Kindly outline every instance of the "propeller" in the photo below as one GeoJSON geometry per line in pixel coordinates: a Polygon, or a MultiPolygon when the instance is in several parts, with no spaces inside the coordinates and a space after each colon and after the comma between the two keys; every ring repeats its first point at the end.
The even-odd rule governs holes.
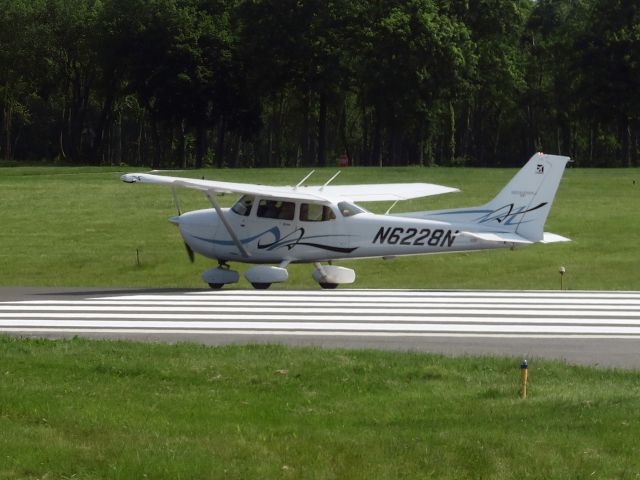
{"type": "Polygon", "coordinates": [[[195,257],[194,251],[192,249],[185,241],[184,243],[190,262],[193,263],[194,263],[195,257]]]}
{"type": "MultiPolygon", "coordinates": [[[[175,188],[172,188],[173,199],[175,204],[178,215],[179,216],[181,216],[181,211],[180,202],[175,188]]],[[[185,242],[184,241],[184,245],[187,252],[188,257],[191,263],[194,263],[195,259],[195,254],[192,248],[185,242]]]]}

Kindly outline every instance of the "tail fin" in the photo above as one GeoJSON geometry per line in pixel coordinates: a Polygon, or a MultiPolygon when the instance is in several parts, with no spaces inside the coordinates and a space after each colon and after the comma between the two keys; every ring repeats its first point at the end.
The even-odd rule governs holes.
{"type": "Polygon", "coordinates": [[[563,173],[569,157],[536,153],[512,179],[495,198],[480,208],[487,211],[486,215],[478,219],[479,223],[489,226],[499,226],[532,242],[538,242],[544,240],[544,226],[553,202],[563,173]]]}
{"type": "Polygon", "coordinates": [[[403,216],[422,218],[427,218],[469,224],[470,231],[465,233],[489,241],[502,241],[512,243],[556,242],[569,240],[556,235],[545,234],[544,226],[569,157],[537,153],[530,159],[493,200],[482,206],[477,207],[426,212],[407,213],[403,216]],[[482,228],[471,228],[475,224],[482,228]]]}

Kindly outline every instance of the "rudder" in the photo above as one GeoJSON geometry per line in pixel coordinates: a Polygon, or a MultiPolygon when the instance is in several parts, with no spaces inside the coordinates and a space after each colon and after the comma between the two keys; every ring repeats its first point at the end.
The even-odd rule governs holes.
{"type": "Polygon", "coordinates": [[[484,218],[482,222],[488,225],[495,222],[505,228],[533,242],[543,241],[544,233],[544,225],[548,216],[567,162],[569,157],[536,153],[530,159],[494,199],[481,208],[491,211],[490,218],[484,218]]]}

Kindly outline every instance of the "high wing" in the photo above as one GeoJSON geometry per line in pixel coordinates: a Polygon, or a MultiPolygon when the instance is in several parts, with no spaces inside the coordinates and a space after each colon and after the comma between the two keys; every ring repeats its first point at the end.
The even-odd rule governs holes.
{"type": "Polygon", "coordinates": [[[284,186],[268,186],[262,185],[194,179],[190,178],[165,176],[143,173],[130,173],[121,176],[121,180],[128,183],[141,183],[162,184],[170,186],[190,188],[207,192],[248,194],[280,199],[303,200],[327,203],[334,203],[340,201],[362,202],[367,201],[391,201],[404,200],[459,191],[458,189],[439,185],[423,183],[368,184],[336,186],[302,186],[298,187],[284,186]]]}
{"type": "Polygon", "coordinates": [[[326,197],[303,192],[304,191],[297,191],[291,187],[279,187],[240,183],[204,180],[181,177],[162,176],[153,174],[137,173],[132,173],[121,176],[121,180],[128,183],[140,183],[161,184],[176,187],[182,187],[200,190],[205,192],[246,194],[255,195],[266,197],[285,198],[295,200],[327,201],[326,197]]]}
{"type": "Polygon", "coordinates": [[[459,189],[440,185],[424,183],[396,183],[394,184],[368,184],[341,186],[311,187],[305,187],[305,190],[322,189],[319,193],[323,193],[333,198],[358,202],[392,201],[405,200],[459,191],[459,189]]]}

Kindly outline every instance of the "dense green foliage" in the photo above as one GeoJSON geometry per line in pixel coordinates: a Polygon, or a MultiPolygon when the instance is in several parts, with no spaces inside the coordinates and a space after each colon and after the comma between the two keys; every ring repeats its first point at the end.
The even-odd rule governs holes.
{"type": "Polygon", "coordinates": [[[17,0],[0,0],[0,157],[6,162],[53,160],[69,164],[126,164],[168,166],[303,166],[331,164],[344,152],[355,165],[455,164],[482,165],[515,165],[537,150],[570,155],[583,166],[629,166],[638,164],[640,121],[640,4],[633,0],[17,0]]]}
{"type": "Polygon", "coordinates": [[[504,358],[446,358],[442,356],[389,352],[295,349],[278,346],[233,346],[214,348],[190,345],[137,344],[121,342],[19,340],[0,336],[2,379],[0,386],[0,477],[4,479],[260,479],[264,478],[347,479],[566,479],[599,478],[636,479],[640,471],[637,442],[640,431],[640,376],[639,372],[572,367],[548,361],[531,361],[528,399],[518,399],[519,360],[504,358]]]}

